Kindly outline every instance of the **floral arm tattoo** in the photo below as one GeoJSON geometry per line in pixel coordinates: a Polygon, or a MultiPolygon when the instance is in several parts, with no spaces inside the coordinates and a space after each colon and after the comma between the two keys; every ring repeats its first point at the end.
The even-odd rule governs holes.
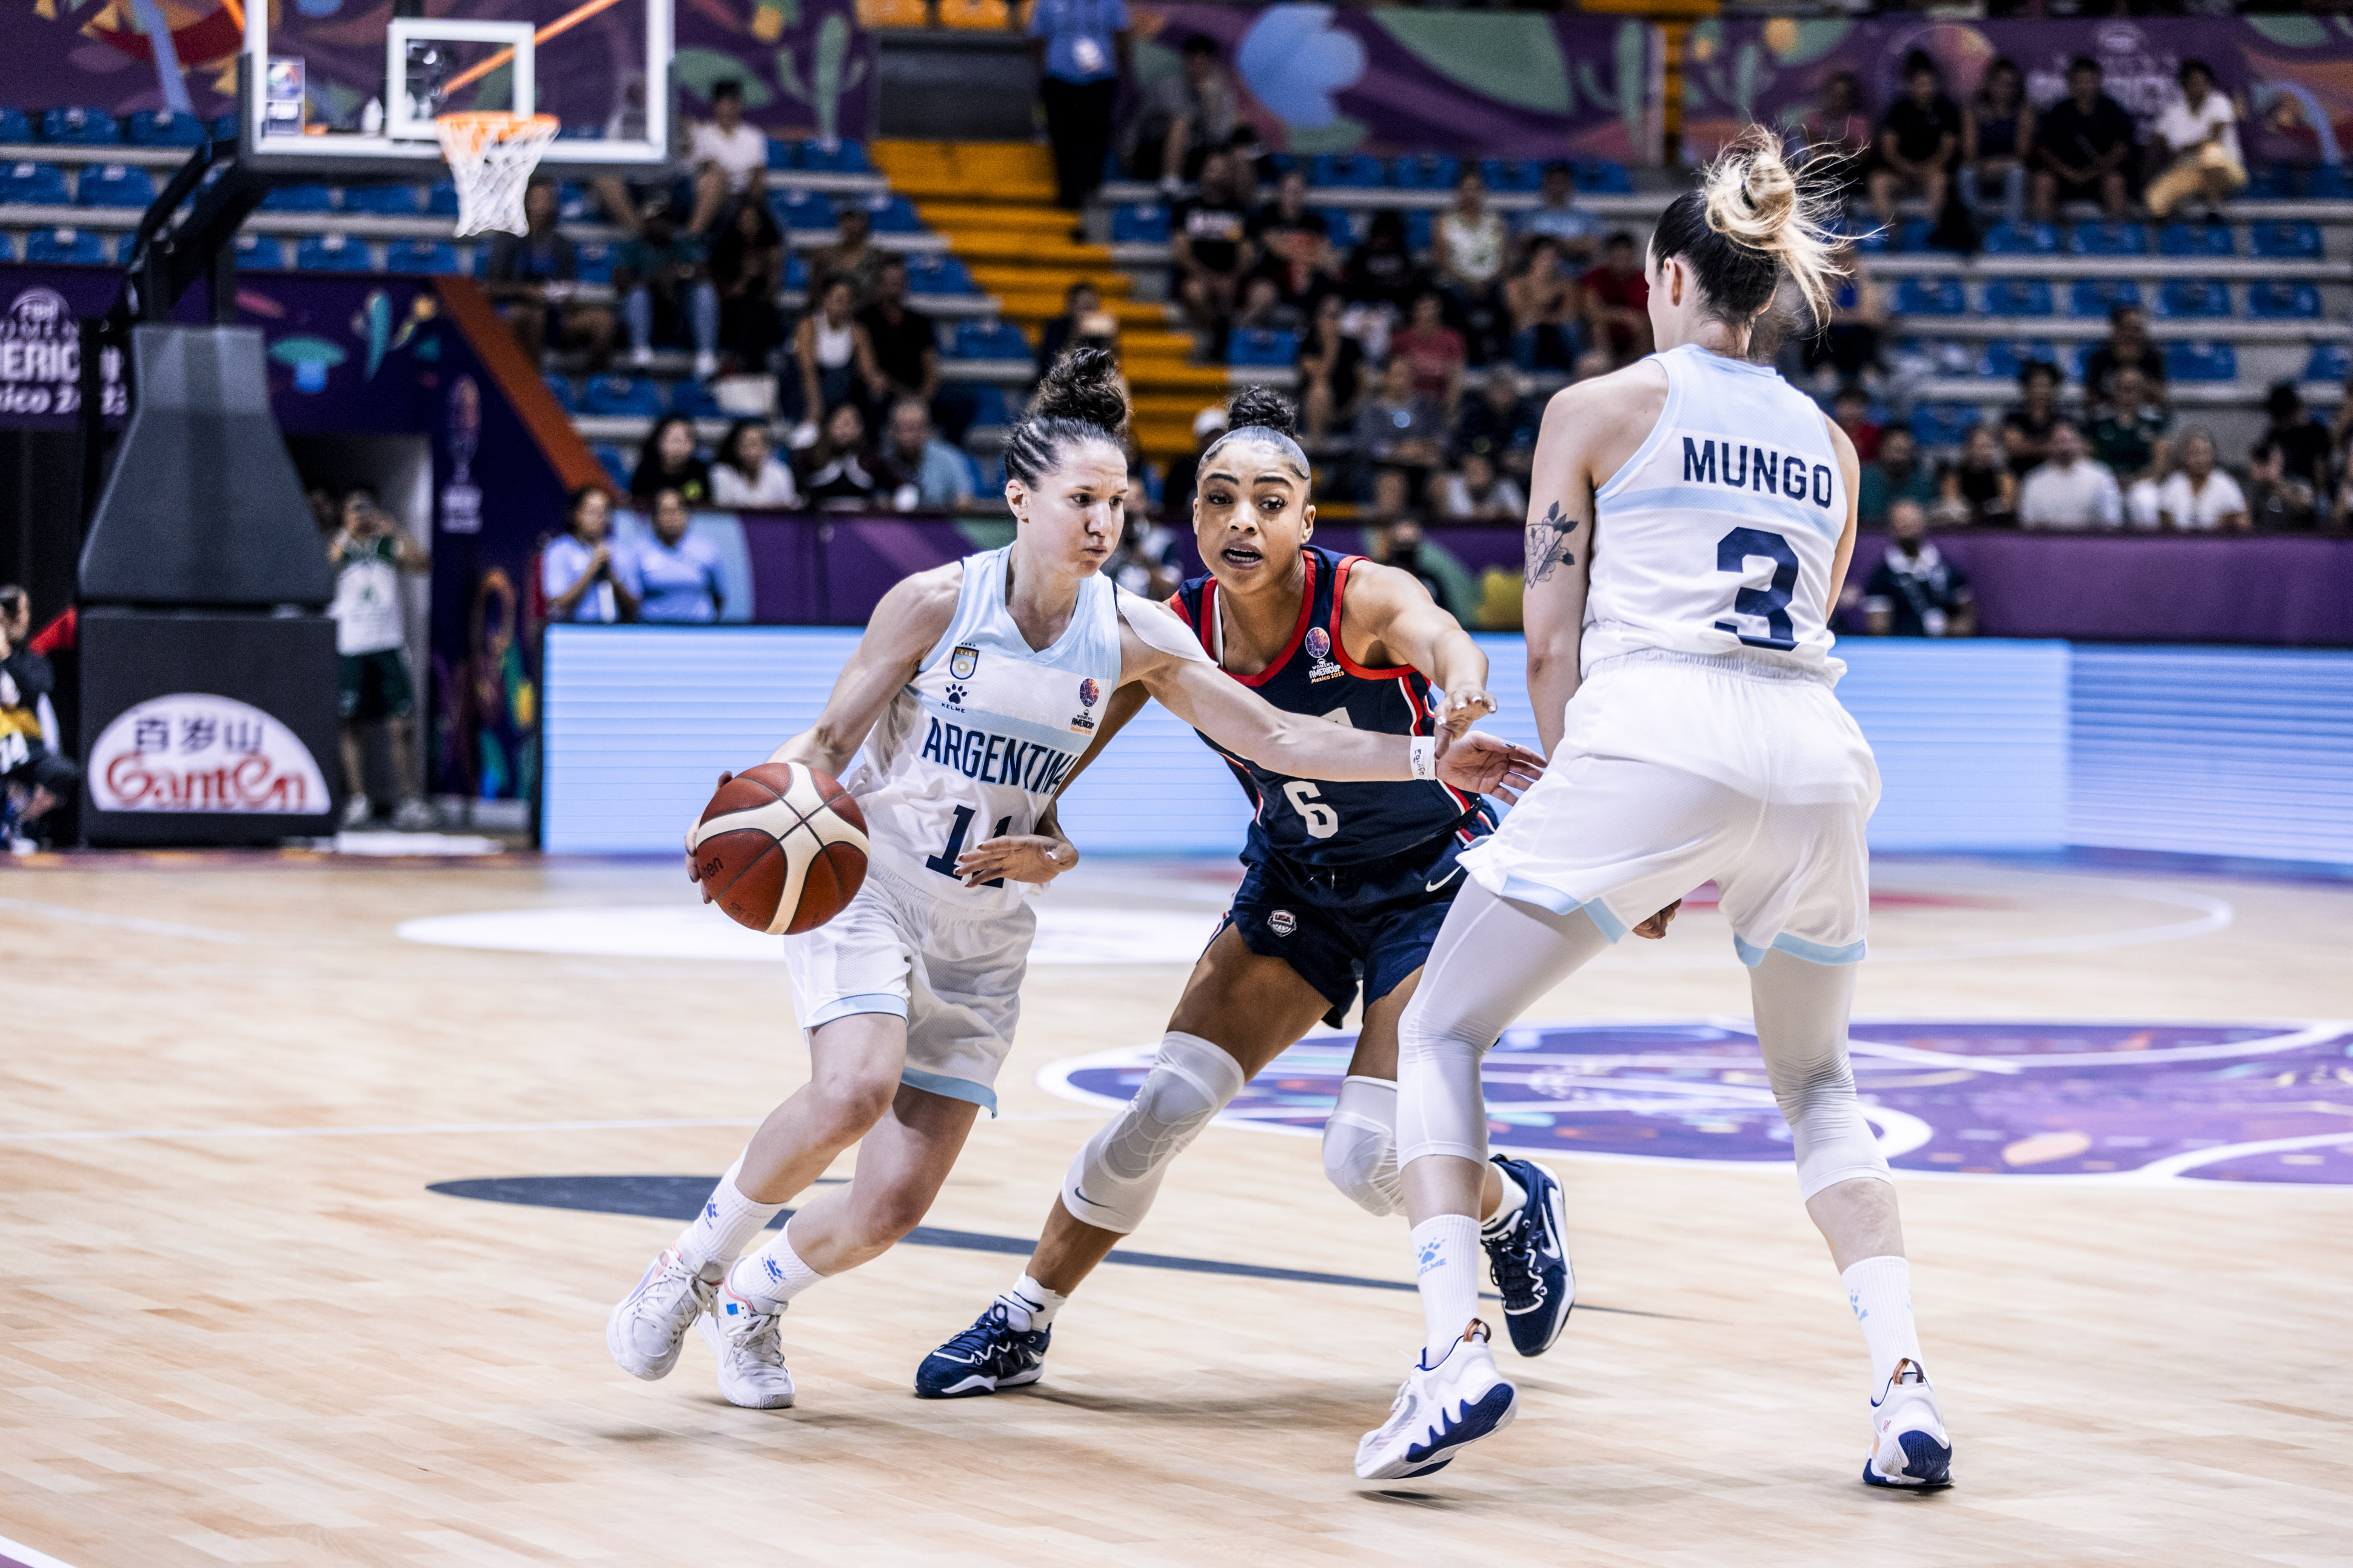
{"type": "Polygon", "coordinates": [[[1565,516],[1558,501],[1551,503],[1544,519],[1529,521],[1525,526],[1525,586],[1530,588],[1549,578],[1558,565],[1576,563],[1572,545],[1575,533],[1582,525],[1583,521],[1565,516]]]}

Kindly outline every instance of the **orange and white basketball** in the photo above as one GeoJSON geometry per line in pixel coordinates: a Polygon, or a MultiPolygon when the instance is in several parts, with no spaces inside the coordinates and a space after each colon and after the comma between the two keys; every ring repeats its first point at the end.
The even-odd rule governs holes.
{"type": "Polygon", "coordinates": [[[862,885],[869,863],[864,818],[854,798],[832,777],[805,766],[768,762],[723,780],[689,834],[689,856],[705,901],[715,902],[738,924],[773,934],[795,934],[819,927],[848,905],[862,885]]]}

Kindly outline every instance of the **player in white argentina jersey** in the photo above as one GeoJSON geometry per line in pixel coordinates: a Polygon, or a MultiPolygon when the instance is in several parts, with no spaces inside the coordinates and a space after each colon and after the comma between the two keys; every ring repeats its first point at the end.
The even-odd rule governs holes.
{"type": "Polygon", "coordinates": [[[1054,817],[1053,798],[1097,735],[1104,698],[1132,682],[1235,753],[1307,778],[1335,781],[1433,779],[1475,793],[1541,768],[1533,753],[1462,730],[1419,737],[1355,731],[1278,710],[1219,669],[1176,616],[1099,575],[1124,531],[1125,398],[1111,355],[1083,348],[1063,355],[1008,439],[1006,498],[1018,523],[1013,544],[905,579],[882,598],[814,727],[779,746],[770,759],[847,775],[869,824],[870,872],[858,896],[831,922],[784,942],[812,1068],[809,1082],[768,1116],[692,1222],[610,1314],[607,1346],[624,1369],[644,1379],[666,1375],[693,1322],[719,1353],[721,1391],[740,1406],[782,1408],[795,1398],[776,1331],[785,1304],[808,1285],[878,1256],[921,1220],[952,1166],[1010,1047],[1034,919],[1027,896],[1077,862],[1054,817]],[[860,1145],[852,1181],[807,1203],[761,1252],[742,1256],[778,1211],[853,1143],[860,1145]]]}
{"type": "Polygon", "coordinates": [[[1844,435],[1808,399],[1747,356],[1753,331],[1785,280],[1822,317],[1831,272],[1816,195],[1800,189],[1771,132],[1751,126],[1660,219],[1648,255],[1649,312],[1661,353],[1555,395],[1544,419],[1530,487],[1525,596],[1531,695],[1551,768],[1486,843],[1461,856],[1466,877],[1399,1025],[1398,1141],[1427,1341],[1388,1421],[1361,1442],[1356,1472],[1367,1479],[1424,1474],[1513,1419],[1517,1395],[1489,1356],[1476,1294],[1479,1186],[1488,1147],[1480,1060],[1520,1013],[1656,909],[1713,878],[1750,984],[1761,1062],[1789,1125],[1800,1193],[1839,1268],[1873,1363],[1868,1484],[1924,1489],[1949,1484],[1951,1447],[1918,1348],[1894,1188],[1855,1095],[1845,1044],[1855,964],[1863,956],[1868,893],[1864,827],[1880,789],[1870,749],[1831,690],[1841,670],[1827,625],[1854,546],[1857,458],[1844,435]]]}

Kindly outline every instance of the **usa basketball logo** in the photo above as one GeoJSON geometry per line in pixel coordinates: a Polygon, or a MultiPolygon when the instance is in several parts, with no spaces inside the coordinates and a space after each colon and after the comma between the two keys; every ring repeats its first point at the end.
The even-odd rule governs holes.
{"type": "Polygon", "coordinates": [[[1097,681],[1090,678],[1082,679],[1079,690],[1080,698],[1082,707],[1090,709],[1097,703],[1102,690],[1097,681]]]}
{"type": "Polygon", "coordinates": [[[1332,646],[1328,632],[1323,626],[1310,626],[1305,635],[1304,647],[1311,658],[1320,659],[1328,656],[1332,646]]]}
{"type": "Polygon", "coordinates": [[[968,646],[959,646],[953,650],[950,666],[952,675],[958,679],[966,679],[972,677],[976,667],[977,649],[968,646]]]}

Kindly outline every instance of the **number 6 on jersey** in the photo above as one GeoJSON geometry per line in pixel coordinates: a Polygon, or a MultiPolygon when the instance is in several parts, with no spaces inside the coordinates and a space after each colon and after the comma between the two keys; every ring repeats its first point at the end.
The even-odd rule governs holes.
{"type": "Polygon", "coordinates": [[[1320,799],[1318,785],[1311,781],[1294,780],[1283,785],[1283,795],[1304,820],[1307,833],[1314,839],[1332,838],[1339,831],[1339,816],[1333,807],[1320,799]]]}

